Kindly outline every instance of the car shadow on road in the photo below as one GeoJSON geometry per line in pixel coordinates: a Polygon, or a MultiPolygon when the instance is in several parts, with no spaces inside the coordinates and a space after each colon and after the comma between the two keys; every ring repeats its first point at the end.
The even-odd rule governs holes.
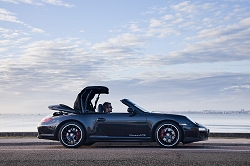
{"type": "Polygon", "coordinates": [[[126,144],[121,145],[117,144],[94,144],[90,146],[82,146],[79,148],[91,148],[95,149],[96,148],[109,148],[107,149],[118,148],[124,149],[131,148],[154,148],[163,149],[161,148],[168,149],[184,149],[182,148],[187,149],[202,149],[208,146],[202,145],[193,145],[189,144],[187,146],[187,144],[185,145],[181,144],[175,147],[169,147],[171,148],[166,147],[162,147],[156,144],[154,145],[142,145],[144,144],[140,145],[126,144]]]}

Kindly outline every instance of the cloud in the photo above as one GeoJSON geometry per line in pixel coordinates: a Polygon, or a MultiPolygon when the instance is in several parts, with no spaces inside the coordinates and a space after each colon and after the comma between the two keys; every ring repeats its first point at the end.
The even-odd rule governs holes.
{"type": "Polygon", "coordinates": [[[43,33],[46,32],[41,29],[37,28],[32,28],[31,32],[38,33],[43,33]]]}
{"type": "MultiPolygon", "coordinates": [[[[225,36],[231,36],[235,34],[240,33],[242,31],[248,30],[248,27],[244,26],[241,26],[242,21],[240,21],[240,22],[233,25],[229,25],[225,27],[219,27],[210,29],[206,29],[202,30],[198,33],[198,37],[201,38],[221,38],[225,36]]],[[[246,20],[248,19],[243,19],[246,20]]]]}
{"type": "Polygon", "coordinates": [[[186,1],[182,2],[176,5],[172,5],[171,8],[179,12],[192,13],[198,12],[197,11],[197,7],[195,5],[191,4],[190,3],[189,1],[186,1]]]}
{"type": "Polygon", "coordinates": [[[8,11],[8,10],[1,8],[0,9],[0,21],[5,21],[17,23],[24,24],[24,23],[17,18],[14,13],[8,11]]]}
{"type": "Polygon", "coordinates": [[[84,54],[76,45],[71,45],[75,43],[73,39],[64,40],[58,39],[54,41],[44,41],[34,42],[30,44],[23,47],[23,53],[21,56],[13,58],[0,59],[1,63],[0,67],[1,69],[1,75],[5,77],[1,81],[1,89],[5,91],[9,91],[9,88],[19,89],[19,91],[33,90],[40,89],[40,90],[55,86],[54,90],[61,89],[75,81],[77,82],[81,80],[85,83],[84,79],[91,77],[91,72],[93,67],[89,63],[89,56],[84,54]],[[75,59],[74,56],[79,56],[75,59]],[[12,86],[7,86],[12,83],[12,86]],[[69,80],[65,79],[66,76],[69,80]],[[80,79],[77,81],[78,77],[80,79]]]}
{"type": "MultiPolygon", "coordinates": [[[[1,8],[0,9],[0,21],[5,21],[15,23],[21,24],[30,29],[31,29],[31,32],[38,33],[44,33],[44,31],[42,29],[38,28],[34,28],[19,20],[18,17],[15,16],[15,14],[5,9],[1,8]]],[[[1,30],[0,32],[4,33],[8,31],[5,31],[1,30]]],[[[4,29],[3,27],[2,29],[4,29]]]]}
{"type": "Polygon", "coordinates": [[[42,0],[42,2],[49,4],[55,5],[58,6],[62,6],[70,8],[74,7],[75,6],[64,2],[61,0],[42,0]]]}
{"type": "Polygon", "coordinates": [[[159,27],[163,25],[165,23],[163,21],[154,19],[152,19],[151,18],[149,27],[159,27]]]}
{"type": "Polygon", "coordinates": [[[183,51],[174,51],[169,54],[174,60],[179,60],[177,61],[181,63],[188,62],[196,62],[194,63],[208,62],[231,61],[250,60],[249,54],[250,50],[248,46],[250,42],[250,31],[248,27],[243,27],[238,24],[230,26],[223,28],[215,28],[203,30],[199,33],[197,37],[203,39],[195,43],[189,44],[187,46],[183,51]]]}
{"type": "MultiPolygon", "coordinates": [[[[250,42],[249,33],[249,26],[250,22],[249,18],[249,14],[244,14],[238,10],[234,10],[242,7],[237,6],[237,5],[230,7],[226,5],[219,5],[216,3],[201,3],[187,1],[170,5],[173,10],[165,10],[163,16],[159,16],[156,18],[152,18],[146,22],[149,24],[147,30],[141,31],[146,37],[155,38],[161,38],[165,39],[165,47],[163,43],[162,50],[166,48],[167,49],[166,53],[158,54],[162,58],[155,58],[166,64],[198,63],[208,62],[210,63],[217,62],[223,62],[236,61],[249,60],[248,54],[250,51],[248,47],[250,42]],[[171,43],[176,44],[176,49],[171,49],[171,43]],[[167,42],[167,38],[174,40],[167,42]],[[234,15],[231,15],[233,11],[234,15]]],[[[152,14],[155,12],[147,12],[152,14]]],[[[155,7],[153,10],[156,11],[155,7]]],[[[149,44],[151,40],[149,40],[149,44]]]]}
{"type": "Polygon", "coordinates": [[[244,26],[249,27],[250,25],[250,17],[248,18],[246,18],[240,21],[240,25],[241,24],[244,26]]]}
{"type": "Polygon", "coordinates": [[[61,0],[1,0],[1,1],[9,3],[17,4],[22,3],[33,5],[42,5],[49,4],[57,6],[63,6],[69,8],[75,7],[74,6],[74,5],[66,3],[61,0]]]}
{"type": "Polygon", "coordinates": [[[134,54],[134,50],[135,51],[144,45],[146,41],[146,39],[139,36],[140,35],[129,34],[131,33],[126,33],[124,34],[116,36],[118,37],[108,39],[107,42],[99,43],[93,45],[92,48],[93,49],[97,51],[99,51],[104,54],[108,54],[117,55],[117,54],[121,55],[134,54]]]}
{"type": "Polygon", "coordinates": [[[170,14],[166,14],[168,15],[165,15],[161,18],[164,20],[170,20],[174,19],[174,16],[170,14]]]}
{"type": "Polygon", "coordinates": [[[230,86],[222,89],[221,91],[232,90],[236,91],[240,91],[249,90],[250,88],[250,84],[245,84],[247,85],[240,85],[230,86]]]}
{"type": "Polygon", "coordinates": [[[142,29],[138,27],[137,23],[131,23],[129,29],[133,32],[138,32],[142,31],[142,29]]]}
{"type": "Polygon", "coordinates": [[[5,52],[5,54],[0,55],[3,57],[7,57],[13,55],[13,52],[17,52],[21,50],[20,47],[25,43],[31,39],[29,35],[21,30],[14,30],[3,28],[0,27],[0,43],[1,47],[0,52],[5,52]]]}
{"type": "Polygon", "coordinates": [[[0,1],[10,3],[17,4],[18,4],[18,1],[14,0],[2,0],[0,1]]]}

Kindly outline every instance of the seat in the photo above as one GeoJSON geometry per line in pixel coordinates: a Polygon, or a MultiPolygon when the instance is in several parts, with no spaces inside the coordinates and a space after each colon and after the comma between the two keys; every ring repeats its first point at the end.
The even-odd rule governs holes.
{"type": "Polygon", "coordinates": [[[103,113],[103,106],[104,105],[100,104],[98,106],[98,111],[99,113],[103,113]]]}

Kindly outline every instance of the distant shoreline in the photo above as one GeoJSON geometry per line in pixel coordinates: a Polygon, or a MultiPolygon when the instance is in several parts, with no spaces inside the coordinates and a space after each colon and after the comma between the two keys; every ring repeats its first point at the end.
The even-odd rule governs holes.
{"type": "Polygon", "coordinates": [[[250,114],[250,110],[248,111],[240,110],[242,111],[228,111],[212,110],[205,110],[201,111],[175,111],[177,112],[172,111],[171,113],[180,114],[187,114],[185,113],[192,114],[250,114]]]}

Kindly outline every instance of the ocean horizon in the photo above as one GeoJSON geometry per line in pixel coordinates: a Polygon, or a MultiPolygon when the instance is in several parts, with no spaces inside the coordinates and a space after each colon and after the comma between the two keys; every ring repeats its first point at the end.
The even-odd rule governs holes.
{"type": "MultiPolygon", "coordinates": [[[[246,113],[247,114],[235,113],[229,114],[213,113],[191,112],[183,112],[179,113],[175,113],[175,114],[179,114],[187,116],[190,119],[205,126],[213,133],[250,133],[250,114],[246,113]]],[[[0,114],[0,132],[37,132],[37,126],[39,123],[47,114],[0,114]]]]}

